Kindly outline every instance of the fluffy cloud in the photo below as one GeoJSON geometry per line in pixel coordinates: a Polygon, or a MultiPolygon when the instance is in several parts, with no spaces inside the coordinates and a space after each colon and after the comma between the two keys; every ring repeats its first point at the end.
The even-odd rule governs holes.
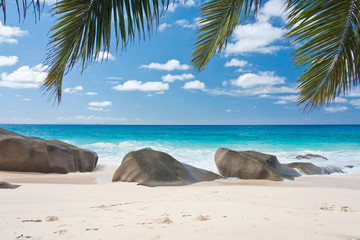
{"type": "Polygon", "coordinates": [[[274,98],[280,99],[277,101],[273,103],[275,104],[286,104],[290,102],[297,102],[297,95],[289,95],[285,96],[278,96],[274,98]]]}
{"type": "Polygon", "coordinates": [[[88,110],[97,111],[112,111],[109,109],[105,109],[101,107],[88,107],[88,110]]]}
{"type": "Polygon", "coordinates": [[[86,95],[98,95],[98,93],[96,92],[87,92],[86,95]]]}
{"type": "Polygon", "coordinates": [[[345,111],[349,109],[345,106],[339,106],[337,107],[325,107],[325,111],[328,113],[344,112],[345,111]]]}
{"type": "Polygon", "coordinates": [[[188,89],[188,90],[192,89],[203,90],[205,89],[205,85],[204,83],[197,80],[193,80],[195,81],[186,82],[183,87],[184,89],[188,89]]]}
{"type": "Polygon", "coordinates": [[[121,80],[124,78],[120,77],[112,76],[111,77],[107,77],[107,79],[114,80],[121,80]]]}
{"type": "Polygon", "coordinates": [[[283,9],[284,1],[280,0],[271,0],[266,3],[263,7],[259,14],[258,19],[255,23],[251,23],[246,25],[239,26],[234,30],[231,42],[227,46],[225,50],[225,55],[231,55],[242,54],[252,52],[267,54],[272,54],[284,47],[280,45],[276,45],[276,42],[282,39],[287,30],[281,27],[276,27],[271,24],[270,19],[273,17],[277,17],[284,18],[283,9]]]}
{"type": "Polygon", "coordinates": [[[110,54],[112,53],[100,51],[96,57],[95,60],[96,61],[98,62],[104,60],[110,60],[114,61],[115,59],[116,58],[112,55],[110,54]]]}
{"type": "Polygon", "coordinates": [[[224,66],[227,67],[243,67],[249,64],[248,63],[248,62],[244,60],[240,60],[236,58],[232,58],[231,60],[226,62],[224,66]]]}
{"type": "Polygon", "coordinates": [[[184,28],[196,29],[200,26],[198,20],[199,22],[199,18],[195,18],[193,22],[191,24],[188,20],[184,19],[181,19],[176,21],[175,24],[184,28]]]}
{"type": "Polygon", "coordinates": [[[42,82],[43,82],[46,77],[46,72],[43,72],[46,70],[47,66],[43,66],[42,64],[38,64],[37,66],[31,67],[27,66],[23,66],[19,68],[13,72],[9,74],[5,72],[0,75],[0,86],[3,87],[7,87],[16,89],[31,88],[38,88],[42,82]]]}
{"type": "Polygon", "coordinates": [[[259,72],[258,74],[252,73],[247,73],[240,76],[236,79],[230,81],[231,85],[244,88],[249,88],[262,85],[274,85],[281,84],[285,83],[285,77],[280,77],[275,75],[275,72],[270,71],[267,71],[263,72],[259,72]]]}
{"type": "Polygon", "coordinates": [[[189,65],[185,64],[181,65],[179,61],[175,59],[171,59],[164,64],[158,63],[151,63],[148,65],[143,65],[139,67],[141,68],[145,68],[159,70],[164,70],[168,71],[177,70],[187,70],[191,67],[189,65]]]}
{"type": "Polygon", "coordinates": [[[16,27],[4,26],[2,22],[0,20],[0,43],[16,43],[18,42],[16,38],[14,37],[20,37],[25,35],[29,33],[28,32],[23,30],[18,27],[16,27]]]}
{"type": "Polygon", "coordinates": [[[237,27],[233,33],[233,38],[235,41],[235,43],[228,43],[227,47],[225,51],[225,55],[231,55],[242,54],[252,52],[267,54],[272,54],[281,49],[283,47],[276,45],[271,45],[276,41],[280,40],[286,31],[285,29],[272,26],[269,22],[257,22],[255,23],[237,27]]]}
{"type": "Polygon", "coordinates": [[[360,97],[360,88],[358,87],[355,88],[348,92],[347,96],[350,97],[360,97]]]}
{"type": "Polygon", "coordinates": [[[106,108],[103,107],[108,107],[112,105],[112,102],[110,101],[104,101],[102,102],[91,102],[87,105],[89,105],[88,110],[97,111],[111,111],[110,109],[106,108]]]}
{"type": "Polygon", "coordinates": [[[77,86],[75,87],[65,88],[64,91],[64,93],[68,93],[72,94],[73,93],[77,93],[83,90],[83,87],[81,86],[77,86]]]}
{"type": "Polygon", "coordinates": [[[352,99],[354,100],[350,100],[349,103],[353,106],[358,109],[360,109],[360,99],[352,99]]]}
{"type": "Polygon", "coordinates": [[[340,97],[336,97],[334,101],[336,103],[344,103],[348,102],[348,100],[344,98],[340,97]]]}
{"type": "Polygon", "coordinates": [[[186,80],[193,79],[195,76],[192,74],[188,74],[174,75],[168,74],[163,76],[162,75],[162,80],[165,82],[173,82],[177,80],[183,81],[186,80]]]}
{"type": "Polygon", "coordinates": [[[111,106],[112,104],[112,102],[110,101],[105,101],[101,102],[91,102],[90,101],[89,106],[96,107],[104,107],[111,106]]]}
{"type": "Polygon", "coordinates": [[[182,1],[170,3],[167,9],[168,12],[173,12],[177,9],[176,8],[180,6],[185,7],[191,7],[196,5],[196,4],[195,0],[189,0],[185,1],[182,1]]]}
{"type": "Polygon", "coordinates": [[[124,83],[113,87],[112,89],[119,91],[136,91],[134,90],[143,91],[164,91],[169,89],[169,87],[168,83],[158,82],[150,82],[142,83],[141,81],[133,80],[129,80],[124,83]]]}
{"type": "Polygon", "coordinates": [[[285,9],[284,7],[285,5],[285,1],[283,0],[271,0],[267,2],[266,3],[261,9],[258,17],[259,21],[268,21],[273,17],[280,17],[284,20],[285,20],[285,16],[286,14],[284,13],[285,9]]]}
{"type": "Polygon", "coordinates": [[[261,87],[257,87],[246,89],[238,89],[234,90],[234,89],[230,90],[222,89],[204,89],[204,91],[211,95],[223,95],[236,97],[245,96],[251,96],[258,95],[262,97],[267,97],[272,95],[269,94],[278,94],[293,93],[297,93],[297,89],[295,87],[283,86],[276,87],[272,86],[259,86],[261,87]]]}
{"type": "Polygon", "coordinates": [[[172,25],[171,24],[163,23],[158,26],[158,31],[162,32],[167,28],[171,27],[172,25]]]}
{"type": "Polygon", "coordinates": [[[3,66],[11,66],[16,64],[18,60],[18,57],[16,56],[0,56],[0,67],[3,66]]]}

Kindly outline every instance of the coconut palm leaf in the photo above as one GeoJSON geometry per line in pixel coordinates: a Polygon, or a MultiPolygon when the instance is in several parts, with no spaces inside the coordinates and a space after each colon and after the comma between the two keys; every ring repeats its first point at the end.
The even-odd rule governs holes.
{"type": "Polygon", "coordinates": [[[237,24],[242,24],[251,19],[254,19],[258,10],[261,6],[263,0],[212,0],[202,5],[200,15],[200,22],[199,20],[200,27],[197,33],[197,40],[194,47],[194,51],[192,55],[192,63],[195,69],[199,71],[204,69],[209,61],[216,53],[220,54],[224,47],[226,47],[228,40],[237,24]]]}
{"type": "MultiPolygon", "coordinates": [[[[35,22],[39,17],[40,19],[40,14],[42,9],[43,3],[44,5],[44,0],[43,0],[42,5],[40,0],[21,0],[23,1],[16,0],[17,7],[19,19],[20,22],[21,14],[21,9],[23,12],[23,18],[25,19],[28,8],[33,7],[35,18],[35,22]]],[[[0,8],[3,11],[4,23],[6,23],[6,0],[0,0],[0,8]]]]}
{"type": "Polygon", "coordinates": [[[147,32],[150,36],[154,20],[158,24],[159,18],[167,7],[170,0],[100,0],[96,1],[92,0],[61,0],[53,5],[57,22],[51,30],[51,34],[48,54],[46,59],[46,63],[49,67],[48,73],[43,85],[44,92],[49,94],[49,98],[53,99],[59,103],[61,101],[62,87],[62,81],[65,74],[72,69],[77,62],[81,62],[82,70],[89,64],[93,62],[101,51],[108,53],[110,49],[111,35],[114,34],[116,39],[116,47],[121,43],[121,47],[125,48],[129,43],[133,43],[136,38],[145,38],[147,32]]]}
{"type": "Polygon", "coordinates": [[[288,0],[287,2],[289,13],[288,15],[289,23],[287,27],[291,29],[286,36],[291,39],[293,44],[301,44],[294,52],[294,60],[296,67],[305,67],[305,70],[298,80],[298,87],[300,91],[298,99],[298,105],[305,105],[304,110],[311,110],[325,105],[331,102],[340,94],[345,94],[359,83],[360,71],[360,63],[359,59],[360,53],[360,37],[359,35],[360,25],[359,21],[360,17],[360,1],[354,0],[288,0]]]}

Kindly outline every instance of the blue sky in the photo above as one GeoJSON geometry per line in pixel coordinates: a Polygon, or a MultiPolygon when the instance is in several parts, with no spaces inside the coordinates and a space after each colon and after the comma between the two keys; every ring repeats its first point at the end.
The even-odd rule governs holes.
{"type": "Polygon", "coordinates": [[[304,113],[296,104],[296,80],[303,70],[295,70],[291,60],[291,53],[293,49],[283,37],[285,33],[281,0],[272,0],[267,2],[254,23],[236,28],[225,52],[214,58],[203,72],[197,73],[191,68],[190,59],[198,25],[197,20],[200,2],[196,0],[189,0],[186,4],[180,3],[170,7],[167,13],[161,19],[159,28],[145,41],[137,41],[125,51],[116,51],[115,40],[107,60],[101,61],[103,55],[99,55],[99,61],[89,67],[81,74],[81,67],[76,67],[64,77],[62,103],[57,107],[48,101],[39,87],[46,74],[44,62],[50,29],[55,20],[48,12],[50,8],[46,6],[39,22],[35,25],[33,15],[29,12],[25,21],[19,22],[14,2],[8,2],[7,9],[8,13],[6,25],[1,14],[0,31],[0,123],[99,124],[355,124],[360,124],[360,89],[354,90],[345,97],[339,97],[336,102],[319,111],[304,113]]]}

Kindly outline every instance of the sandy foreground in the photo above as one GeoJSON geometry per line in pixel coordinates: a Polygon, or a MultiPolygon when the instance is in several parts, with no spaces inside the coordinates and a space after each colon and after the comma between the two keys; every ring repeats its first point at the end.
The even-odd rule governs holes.
{"type": "Polygon", "coordinates": [[[223,180],[211,182],[204,182],[187,186],[175,187],[159,187],[151,188],[137,185],[133,183],[111,183],[111,178],[115,168],[106,166],[91,173],[51,174],[0,172],[0,180],[22,185],[16,189],[0,189],[0,240],[23,239],[40,239],[44,240],[59,239],[95,240],[132,239],[245,239],[335,239],[360,240],[360,176],[306,176],[298,178],[294,181],[275,182],[259,180],[223,180]]]}

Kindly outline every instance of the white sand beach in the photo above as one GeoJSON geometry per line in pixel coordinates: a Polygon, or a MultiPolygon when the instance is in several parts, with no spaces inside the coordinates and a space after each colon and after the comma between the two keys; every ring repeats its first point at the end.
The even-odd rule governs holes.
{"type": "Polygon", "coordinates": [[[293,181],[278,182],[263,180],[222,180],[211,182],[203,182],[191,185],[178,187],[149,187],[139,186],[134,183],[110,182],[114,167],[105,167],[90,173],[51,174],[0,172],[0,180],[22,185],[16,189],[0,189],[0,240],[21,239],[40,239],[44,240],[67,239],[111,240],[116,239],[275,239],[337,239],[360,240],[360,176],[302,176],[293,181]]]}

